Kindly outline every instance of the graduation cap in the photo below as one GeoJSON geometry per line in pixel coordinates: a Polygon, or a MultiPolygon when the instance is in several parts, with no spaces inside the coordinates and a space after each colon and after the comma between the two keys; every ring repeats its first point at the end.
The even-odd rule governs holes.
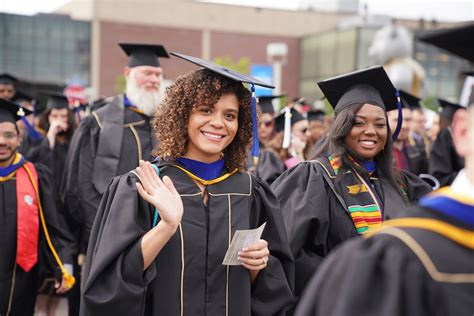
{"type": "Polygon", "coordinates": [[[400,96],[403,106],[404,106],[412,110],[421,108],[421,107],[420,103],[421,99],[403,90],[400,90],[400,96]]]}
{"type": "Polygon", "coordinates": [[[380,107],[386,111],[398,109],[398,124],[392,138],[395,141],[401,128],[402,120],[402,106],[399,93],[392,83],[382,66],[376,66],[353,72],[318,82],[318,85],[328,100],[331,105],[335,110],[336,115],[342,110],[349,106],[358,104],[365,103],[380,107]]]}
{"type": "Polygon", "coordinates": [[[0,98],[0,122],[11,122],[15,124],[19,120],[23,117],[32,113],[32,112],[28,110],[23,108],[12,102],[2,98],[0,98]]]}
{"type": "Polygon", "coordinates": [[[0,84],[11,85],[19,81],[17,78],[7,73],[3,73],[1,74],[0,75],[0,84]]]}
{"type": "Polygon", "coordinates": [[[274,114],[275,112],[275,110],[272,101],[277,98],[283,97],[286,95],[274,95],[270,96],[262,96],[258,97],[258,104],[262,112],[263,113],[267,113],[274,114]]]}
{"type": "Polygon", "coordinates": [[[43,92],[42,94],[48,97],[46,108],[47,109],[58,109],[69,108],[69,103],[68,98],[61,93],[53,92],[43,92]]]}
{"type": "Polygon", "coordinates": [[[136,43],[119,43],[120,46],[125,53],[129,56],[127,65],[130,67],[143,66],[161,67],[160,66],[158,57],[165,58],[170,58],[166,50],[163,45],[142,44],[136,43]]]}
{"type": "Polygon", "coordinates": [[[34,107],[36,100],[34,97],[27,93],[20,91],[16,91],[16,92],[12,100],[12,101],[16,103],[25,102],[31,103],[34,107]]]}
{"type": "Polygon", "coordinates": [[[445,118],[449,120],[450,121],[452,120],[455,112],[459,109],[464,108],[461,104],[453,103],[443,99],[438,99],[438,102],[441,108],[441,111],[439,112],[440,116],[445,118]]]}
{"type": "Polygon", "coordinates": [[[300,121],[305,120],[305,117],[301,113],[294,109],[289,107],[285,107],[275,119],[275,131],[279,132],[283,131],[284,133],[282,148],[288,148],[290,144],[291,136],[291,127],[295,124],[300,121]]]}
{"type": "Polygon", "coordinates": [[[463,58],[471,62],[474,62],[474,23],[470,22],[471,23],[456,27],[434,30],[421,33],[417,35],[417,39],[445,50],[453,54],[463,58]]]}
{"type": "Polygon", "coordinates": [[[170,54],[177,57],[185,60],[196,65],[200,66],[213,72],[235,81],[243,83],[247,83],[251,85],[252,99],[251,101],[252,105],[252,111],[253,133],[252,155],[254,158],[255,165],[258,161],[259,151],[258,132],[257,119],[256,100],[255,93],[255,85],[272,89],[275,87],[250,76],[242,74],[223,66],[210,61],[195,57],[174,52],[171,52],[170,54]]]}
{"type": "Polygon", "coordinates": [[[309,110],[307,113],[307,117],[308,121],[324,121],[324,118],[326,114],[323,110],[319,110],[318,109],[314,110],[309,110]]]}

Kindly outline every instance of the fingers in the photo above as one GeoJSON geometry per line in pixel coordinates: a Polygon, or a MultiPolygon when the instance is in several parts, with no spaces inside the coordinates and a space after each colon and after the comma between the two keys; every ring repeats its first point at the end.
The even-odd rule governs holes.
{"type": "Polygon", "coordinates": [[[261,239],[255,243],[250,245],[243,249],[241,250],[244,252],[260,250],[268,247],[268,243],[265,240],[261,239]]]}
{"type": "Polygon", "coordinates": [[[260,270],[266,267],[269,257],[270,253],[268,249],[268,243],[264,240],[259,240],[259,241],[245,248],[238,253],[238,258],[242,263],[244,267],[250,270],[260,270]]]}
{"type": "Polygon", "coordinates": [[[160,186],[159,182],[154,177],[155,176],[157,177],[156,173],[149,163],[142,161],[140,161],[139,166],[136,170],[140,178],[140,181],[144,189],[149,193],[150,193],[159,188],[160,186]]]}
{"type": "Polygon", "coordinates": [[[137,190],[140,195],[145,201],[149,201],[149,195],[145,190],[141,184],[137,182],[136,184],[137,190]]]}
{"type": "Polygon", "coordinates": [[[163,182],[168,189],[174,194],[177,195],[179,194],[176,189],[171,179],[167,176],[163,177],[163,182]]]}
{"type": "Polygon", "coordinates": [[[69,289],[66,284],[65,280],[62,280],[61,284],[57,281],[55,281],[55,288],[57,289],[56,292],[57,294],[61,294],[66,293],[69,289]]]}

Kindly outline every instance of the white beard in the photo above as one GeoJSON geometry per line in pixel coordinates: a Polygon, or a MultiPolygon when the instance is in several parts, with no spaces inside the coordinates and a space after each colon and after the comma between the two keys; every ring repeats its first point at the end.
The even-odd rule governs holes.
{"type": "Polygon", "coordinates": [[[158,91],[147,91],[145,86],[139,87],[136,82],[135,78],[135,74],[132,69],[127,80],[126,91],[127,98],[139,109],[143,111],[146,115],[152,117],[159,106],[162,100],[164,93],[164,85],[160,84],[158,91]]]}

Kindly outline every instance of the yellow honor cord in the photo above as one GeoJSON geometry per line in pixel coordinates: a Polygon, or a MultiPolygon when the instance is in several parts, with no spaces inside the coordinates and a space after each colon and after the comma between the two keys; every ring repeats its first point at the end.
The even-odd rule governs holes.
{"type": "Polygon", "coordinates": [[[470,249],[474,249],[474,232],[469,230],[463,229],[436,219],[422,218],[401,218],[399,219],[395,219],[384,222],[381,227],[363,236],[365,237],[369,237],[387,227],[410,228],[418,228],[423,229],[434,232],[446,237],[459,244],[470,249]]]}
{"type": "Polygon", "coordinates": [[[23,167],[26,171],[35,191],[37,197],[38,203],[41,222],[46,239],[48,245],[57,263],[61,270],[63,279],[66,283],[67,288],[70,289],[75,283],[75,279],[73,275],[72,275],[65,269],[63,264],[58,255],[56,250],[53,245],[47,228],[43,210],[40,199],[39,192],[33,177],[30,171],[25,164],[23,167]]]}
{"type": "Polygon", "coordinates": [[[192,173],[186,169],[178,165],[174,164],[173,166],[174,166],[186,173],[189,176],[200,183],[205,186],[214,184],[222,181],[226,179],[238,171],[238,169],[236,169],[233,171],[229,173],[227,173],[215,179],[211,180],[205,180],[200,178],[192,173]]]}

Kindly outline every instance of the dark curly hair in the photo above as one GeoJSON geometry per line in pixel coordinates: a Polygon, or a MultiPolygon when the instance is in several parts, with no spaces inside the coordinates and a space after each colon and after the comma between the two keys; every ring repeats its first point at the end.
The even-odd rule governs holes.
{"type": "Polygon", "coordinates": [[[243,169],[247,158],[247,154],[252,138],[252,121],[251,92],[240,83],[205,69],[201,69],[179,77],[166,91],[165,97],[156,113],[152,123],[158,142],[152,154],[166,161],[173,161],[185,154],[188,146],[189,139],[187,126],[191,112],[199,105],[214,106],[223,94],[232,93],[236,95],[239,104],[238,129],[235,138],[224,150],[225,163],[228,170],[243,169]]]}

